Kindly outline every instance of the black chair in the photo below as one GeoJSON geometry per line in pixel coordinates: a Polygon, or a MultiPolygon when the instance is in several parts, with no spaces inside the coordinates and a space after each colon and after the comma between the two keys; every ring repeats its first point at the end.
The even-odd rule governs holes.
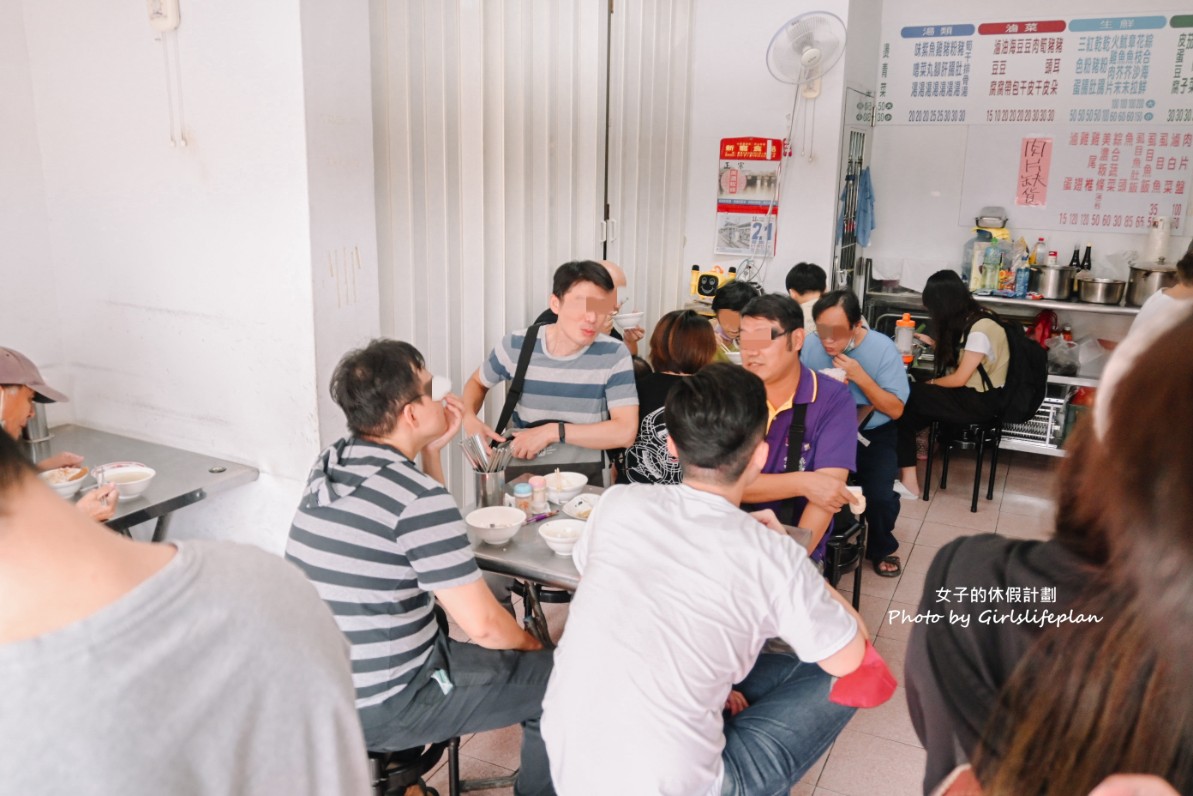
{"type": "Polygon", "coordinates": [[[427,796],[439,796],[438,791],[426,784],[425,777],[438,763],[445,749],[448,753],[448,796],[457,796],[466,792],[512,787],[517,775],[471,780],[461,780],[459,755],[460,737],[453,738],[423,747],[390,752],[382,751],[368,751],[371,768],[370,774],[374,796],[406,796],[409,788],[417,786],[427,796]]]}
{"type": "Polygon", "coordinates": [[[954,426],[935,421],[930,425],[923,498],[926,501],[930,499],[930,489],[934,444],[939,437],[941,442],[942,470],[940,485],[941,490],[946,489],[950,451],[953,444],[967,437],[976,445],[976,459],[971,508],[971,512],[977,513],[977,508],[982,476],[983,455],[987,446],[991,447],[991,457],[988,487],[986,498],[993,501],[994,485],[999,451],[1002,435],[1002,419],[997,417],[991,421],[963,426],[954,426]]]}
{"type": "Polygon", "coordinates": [[[368,751],[371,769],[370,774],[374,796],[405,796],[409,788],[419,786],[427,796],[438,796],[438,792],[427,786],[424,778],[437,764],[450,743],[446,741],[423,747],[394,751],[368,751]]]}
{"type": "Polygon", "coordinates": [[[847,507],[842,507],[834,517],[833,529],[828,542],[824,562],[824,576],[835,589],[841,578],[851,567],[855,567],[852,602],[854,609],[859,611],[862,573],[868,537],[864,515],[856,515],[847,507]]]}

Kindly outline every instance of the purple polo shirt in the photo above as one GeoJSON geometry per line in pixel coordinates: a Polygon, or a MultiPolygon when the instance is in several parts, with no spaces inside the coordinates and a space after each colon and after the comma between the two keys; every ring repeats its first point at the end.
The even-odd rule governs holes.
{"type": "MultiPolygon", "coordinates": [[[[793,403],[807,405],[800,471],[812,471],[825,468],[840,468],[855,472],[857,449],[857,413],[853,398],[847,386],[830,377],[815,373],[800,364],[800,377],[793,403]]],[[[787,472],[788,439],[793,413],[791,408],[778,413],[767,431],[766,440],[769,446],[768,458],[762,472],[766,474],[787,472]]],[[[784,500],[743,505],[746,510],[773,509],[777,514],[784,500]]],[[[832,522],[812,556],[816,560],[822,560],[832,527],[832,522]]],[[[797,521],[807,503],[805,497],[794,497],[794,516],[797,521]]]]}

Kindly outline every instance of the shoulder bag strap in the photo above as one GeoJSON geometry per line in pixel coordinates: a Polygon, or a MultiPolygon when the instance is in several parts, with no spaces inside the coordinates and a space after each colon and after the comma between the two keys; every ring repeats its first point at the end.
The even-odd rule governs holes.
{"type": "MultiPolygon", "coordinates": [[[[800,472],[800,461],[802,453],[802,447],[805,435],[807,410],[810,403],[814,402],[817,394],[816,375],[813,371],[814,387],[812,401],[807,404],[796,404],[793,395],[792,418],[788,433],[788,446],[784,472],[800,472]]],[[[795,498],[787,498],[781,505],[778,514],[780,522],[786,525],[794,525],[798,518],[795,515],[795,498]]]]}
{"type": "Polygon", "coordinates": [[[522,394],[528,365],[534,350],[540,326],[536,324],[529,327],[524,337],[514,375],[507,392],[506,398],[497,425],[493,430],[500,435],[504,431],[522,394]]]}

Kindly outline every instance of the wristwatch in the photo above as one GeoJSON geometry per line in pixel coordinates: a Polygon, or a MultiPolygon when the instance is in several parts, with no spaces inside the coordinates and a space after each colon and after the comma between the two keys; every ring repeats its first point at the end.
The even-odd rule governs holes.
{"type": "Polygon", "coordinates": [[[563,444],[566,440],[565,423],[562,421],[558,421],[558,441],[563,444]]]}

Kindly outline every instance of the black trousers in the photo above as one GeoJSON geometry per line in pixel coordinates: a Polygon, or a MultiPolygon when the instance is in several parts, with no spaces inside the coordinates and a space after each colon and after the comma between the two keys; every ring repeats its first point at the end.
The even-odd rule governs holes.
{"type": "Polygon", "coordinates": [[[889,422],[874,429],[860,432],[871,444],[858,444],[856,477],[866,499],[867,508],[865,514],[868,526],[867,558],[873,561],[879,561],[897,551],[899,543],[892,533],[900,511],[900,497],[894,492],[893,485],[898,476],[896,461],[896,446],[897,430],[894,422],[889,422]]]}
{"type": "Polygon", "coordinates": [[[899,468],[916,466],[915,438],[917,433],[934,421],[960,425],[987,422],[996,416],[1001,405],[1002,388],[987,392],[980,392],[968,387],[949,388],[923,383],[912,383],[910,395],[901,417],[897,420],[898,438],[897,444],[898,464],[899,468]]]}

